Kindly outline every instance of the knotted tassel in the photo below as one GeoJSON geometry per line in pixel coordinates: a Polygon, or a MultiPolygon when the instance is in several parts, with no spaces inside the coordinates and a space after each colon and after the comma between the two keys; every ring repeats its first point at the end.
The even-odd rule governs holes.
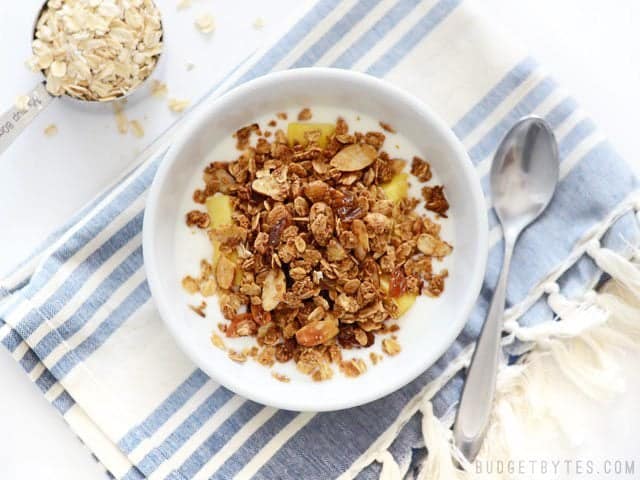
{"type": "Polygon", "coordinates": [[[468,464],[459,451],[453,444],[452,433],[450,429],[446,426],[434,415],[432,403],[427,399],[425,399],[421,408],[422,416],[422,432],[425,445],[428,451],[428,455],[416,479],[417,480],[448,479],[446,480],[468,480],[472,478],[467,471],[461,470],[456,467],[456,461],[468,469],[468,464]]]}
{"type": "Polygon", "coordinates": [[[379,480],[402,480],[402,475],[399,466],[389,451],[385,450],[375,459],[382,464],[382,469],[380,475],[379,480]]]}
{"type": "Polygon", "coordinates": [[[610,275],[616,282],[625,286],[636,298],[640,298],[640,271],[637,266],[621,255],[607,248],[601,248],[598,241],[594,240],[587,246],[587,253],[591,256],[598,266],[601,269],[610,275]]]}

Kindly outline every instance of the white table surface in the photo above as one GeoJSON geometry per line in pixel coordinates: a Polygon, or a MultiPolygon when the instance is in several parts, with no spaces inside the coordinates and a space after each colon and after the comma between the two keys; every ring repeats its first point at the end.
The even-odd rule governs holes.
{"type": "MultiPolygon", "coordinates": [[[[176,117],[161,100],[148,99],[127,110],[130,118],[142,121],[146,135],[141,139],[117,134],[113,115],[108,111],[79,112],[66,102],[55,102],[0,159],[0,228],[1,236],[0,273],[6,271],[38,245],[43,238],[104,187],[130,164],[139,151],[176,117]],[[42,132],[50,122],[58,125],[59,134],[47,139],[42,132]]],[[[471,0],[481,2],[483,9],[521,40],[594,117],[627,161],[640,173],[640,137],[634,122],[640,99],[640,3],[636,0],[562,0],[471,0]]],[[[157,0],[163,12],[167,35],[166,60],[161,76],[169,85],[170,97],[197,98],[256,47],[262,44],[284,19],[300,5],[300,0],[221,2],[213,0],[195,0],[189,9],[176,11],[177,0],[157,0]],[[216,17],[217,31],[207,38],[192,27],[196,15],[209,11],[216,17]],[[265,26],[260,31],[251,26],[256,17],[264,18],[265,26]],[[196,66],[189,72],[186,67],[188,61],[196,66]]],[[[0,437],[0,478],[9,480],[38,478],[74,480],[105,477],[102,470],[5,350],[0,348],[0,417],[3,433],[0,437]]],[[[29,31],[39,0],[22,0],[0,8],[0,106],[8,107],[38,79],[22,65],[29,52],[29,31]]],[[[638,450],[630,440],[640,424],[637,414],[631,415],[640,397],[640,374],[634,374],[629,393],[619,403],[611,420],[595,427],[591,449],[601,449],[597,438],[607,438],[605,452],[618,456],[637,457],[638,450]]]]}

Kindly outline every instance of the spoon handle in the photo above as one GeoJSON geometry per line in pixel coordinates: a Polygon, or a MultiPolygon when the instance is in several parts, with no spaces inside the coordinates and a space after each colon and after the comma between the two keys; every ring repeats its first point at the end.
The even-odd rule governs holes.
{"type": "Polygon", "coordinates": [[[467,371],[467,375],[457,414],[454,430],[454,437],[456,445],[469,461],[473,461],[479,451],[488,428],[496,382],[506,293],[507,281],[513,251],[514,241],[505,238],[505,250],[503,266],[484,325],[480,334],[470,366],[467,371]]]}
{"type": "Polygon", "coordinates": [[[19,134],[22,133],[31,122],[51,101],[54,97],[48,93],[42,82],[28,93],[29,99],[27,109],[23,111],[14,106],[0,116],[0,154],[7,149],[19,134]]]}

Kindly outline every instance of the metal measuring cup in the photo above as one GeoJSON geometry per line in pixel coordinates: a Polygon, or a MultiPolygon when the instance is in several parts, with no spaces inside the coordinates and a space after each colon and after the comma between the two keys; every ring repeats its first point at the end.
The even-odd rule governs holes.
{"type": "MultiPolygon", "coordinates": [[[[152,70],[144,80],[118,97],[102,100],[81,99],[65,93],[59,97],[48,92],[45,86],[45,81],[38,83],[27,95],[29,99],[26,110],[21,110],[15,105],[0,116],[0,153],[1,155],[27,127],[35,117],[55,99],[64,97],[64,101],[75,103],[79,105],[108,104],[133,97],[135,93],[140,93],[143,86],[148,85],[153,72],[157,70],[162,56],[162,52],[157,55],[156,62],[152,70]]],[[[35,40],[38,22],[43,13],[48,8],[46,0],[38,11],[33,26],[31,40],[35,40]]],[[[164,26],[160,17],[161,38],[159,39],[164,47],[164,26]]]]}

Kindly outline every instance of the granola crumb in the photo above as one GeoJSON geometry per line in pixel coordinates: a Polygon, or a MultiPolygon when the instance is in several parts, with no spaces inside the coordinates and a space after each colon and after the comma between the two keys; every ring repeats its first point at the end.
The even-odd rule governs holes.
{"type": "Polygon", "coordinates": [[[215,29],[215,21],[213,16],[209,13],[203,13],[196,18],[195,23],[196,28],[203,34],[211,34],[215,29]]]}
{"type": "Polygon", "coordinates": [[[411,174],[417,177],[420,182],[428,182],[432,177],[431,171],[430,164],[421,158],[416,156],[414,156],[412,160],[411,167],[411,174]]]}
{"type": "Polygon", "coordinates": [[[198,210],[192,210],[186,214],[186,222],[187,226],[194,227],[194,226],[202,229],[207,228],[210,224],[210,218],[207,212],[203,212],[198,210]]]}
{"type": "Polygon", "coordinates": [[[298,114],[297,119],[300,121],[306,121],[311,119],[312,117],[312,113],[310,108],[306,107],[305,106],[298,114]]]}
{"type": "Polygon", "coordinates": [[[140,122],[137,120],[132,120],[131,122],[130,120],[130,125],[132,133],[138,138],[142,138],[144,135],[144,129],[140,122]]]}
{"type": "Polygon", "coordinates": [[[247,356],[241,352],[238,352],[234,350],[229,350],[228,353],[229,358],[233,361],[238,363],[242,363],[246,362],[247,358],[247,356]]]}
{"type": "Polygon", "coordinates": [[[276,127],[277,125],[277,121],[275,120],[271,120],[268,122],[268,126],[271,127],[276,127]]]}
{"type": "Polygon", "coordinates": [[[422,188],[422,195],[425,201],[425,205],[426,209],[435,212],[441,217],[447,218],[446,212],[448,211],[449,205],[444,193],[444,186],[440,185],[441,186],[426,186],[422,188]]]}
{"type": "Polygon", "coordinates": [[[288,116],[286,112],[278,112],[276,115],[277,118],[283,120],[287,120],[288,118],[288,116]]]}
{"type": "Polygon", "coordinates": [[[151,84],[151,95],[157,98],[161,98],[165,97],[168,93],[167,85],[164,83],[158,80],[154,79],[151,84]]]}
{"type": "Polygon", "coordinates": [[[277,372],[273,372],[271,373],[272,377],[279,381],[284,383],[288,383],[290,382],[290,378],[287,376],[283,374],[277,372]]]}
{"type": "Polygon", "coordinates": [[[383,340],[382,343],[382,348],[384,352],[388,355],[392,356],[397,354],[401,352],[401,347],[395,338],[391,337],[383,340]]]}
{"type": "Polygon", "coordinates": [[[211,336],[211,343],[216,347],[224,351],[226,351],[226,347],[224,341],[218,334],[214,333],[211,336]]]}
{"type": "Polygon", "coordinates": [[[180,113],[184,111],[190,103],[189,100],[185,99],[174,98],[170,98],[168,101],[168,106],[171,111],[176,113],[180,113]]]}
{"type": "Polygon", "coordinates": [[[191,276],[187,275],[189,276],[185,276],[182,280],[182,286],[185,291],[190,294],[198,293],[199,289],[199,288],[197,280],[191,276]]]}
{"type": "Polygon", "coordinates": [[[385,122],[381,121],[379,121],[379,124],[382,129],[390,133],[395,134],[396,132],[396,130],[389,124],[385,122]]]}
{"type": "Polygon", "coordinates": [[[367,368],[365,362],[361,359],[354,359],[342,361],[339,366],[344,375],[348,377],[354,378],[366,372],[367,368]]]}
{"type": "Polygon", "coordinates": [[[51,137],[57,134],[58,130],[58,127],[54,124],[49,124],[44,130],[44,134],[49,137],[51,137]]]}
{"type": "Polygon", "coordinates": [[[369,356],[371,361],[374,366],[378,364],[380,360],[384,359],[383,358],[382,355],[380,355],[374,352],[370,352],[369,356]]]}
{"type": "Polygon", "coordinates": [[[206,314],[204,310],[206,309],[207,305],[206,301],[202,301],[199,306],[189,305],[188,305],[190,309],[196,313],[198,315],[203,318],[206,318],[206,314]]]}

